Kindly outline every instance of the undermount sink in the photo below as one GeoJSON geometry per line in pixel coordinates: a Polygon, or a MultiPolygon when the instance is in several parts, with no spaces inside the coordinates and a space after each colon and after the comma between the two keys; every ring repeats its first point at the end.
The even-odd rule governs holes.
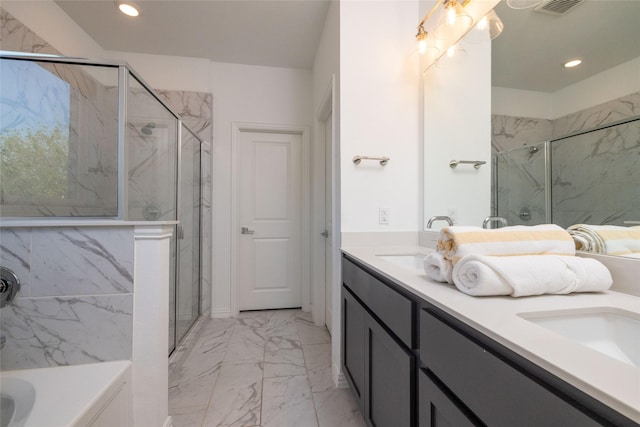
{"type": "Polygon", "coordinates": [[[413,253],[411,254],[405,254],[383,255],[377,255],[377,257],[383,260],[387,261],[404,268],[413,269],[423,270],[424,266],[423,261],[424,263],[425,254],[413,253]]]}
{"type": "Polygon", "coordinates": [[[19,378],[0,378],[0,427],[22,427],[25,423],[34,404],[36,396],[35,389],[30,383],[19,378]]]}
{"type": "Polygon", "coordinates": [[[521,313],[520,317],[590,348],[637,368],[640,368],[640,314],[628,311],[607,307],[597,308],[521,313]]]}

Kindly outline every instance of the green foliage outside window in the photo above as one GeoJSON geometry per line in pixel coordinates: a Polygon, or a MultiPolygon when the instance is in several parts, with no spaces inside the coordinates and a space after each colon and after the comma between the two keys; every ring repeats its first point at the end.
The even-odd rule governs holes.
{"type": "Polygon", "coordinates": [[[63,199],[67,196],[68,188],[68,131],[64,131],[59,127],[42,127],[37,129],[5,130],[0,134],[0,192],[2,201],[27,201],[47,198],[63,199]]]}

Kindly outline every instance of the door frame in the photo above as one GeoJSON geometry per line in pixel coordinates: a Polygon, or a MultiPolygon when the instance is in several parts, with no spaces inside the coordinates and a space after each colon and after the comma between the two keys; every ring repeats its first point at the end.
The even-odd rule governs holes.
{"type": "MultiPolygon", "coordinates": [[[[313,292],[312,317],[315,324],[323,327],[326,323],[326,303],[325,298],[326,294],[325,261],[325,238],[319,234],[325,229],[327,222],[325,204],[325,162],[330,160],[332,175],[335,170],[336,165],[333,159],[325,159],[325,148],[326,138],[324,125],[331,114],[332,120],[332,146],[331,153],[334,154],[335,147],[336,125],[334,100],[335,88],[335,77],[333,74],[325,90],[315,115],[315,141],[313,153],[313,226],[312,240],[313,250],[312,264],[313,280],[312,286],[313,292]]],[[[333,229],[328,231],[332,235],[334,244],[331,255],[334,259],[335,246],[338,239],[336,231],[338,229],[334,217],[333,229]]],[[[335,210],[335,189],[331,190],[332,196],[335,210]]],[[[332,313],[340,309],[333,304],[332,313]]],[[[333,322],[334,328],[339,327],[339,323],[333,322]]],[[[335,276],[335,264],[331,275],[335,276]]],[[[334,284],[335,277],[331,277],[331,283],[334,284]]]]}
{"type": "Polygon", "coordinates": [[[303,311],[310,311],[310,257],[311,251],[310,234],[311,194],[310,171],[311,158],[309,135],[310,131],[308,126],[253,123],[239,122],[232,122],[231,183],[231,251],[230,292],[230,306],[231,316],[237,316],[239,312],[238,293],[239,288],[237,283],[239,266],[239,237],[240,224],[238,218],[240,212],[239,199],[239,182],[242,170],[239,145],[242,132],[295,134],[300,136],[301,140],[301,224],[301,306],[303,311]]]}

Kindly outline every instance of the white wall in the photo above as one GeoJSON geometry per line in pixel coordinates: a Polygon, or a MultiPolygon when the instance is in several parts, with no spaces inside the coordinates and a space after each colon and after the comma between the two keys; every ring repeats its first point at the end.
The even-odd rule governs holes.
{"type": "Polygon", "coordinates": [[[343,232],[358,231],[381,231],[418,230],[420,226],[421,193],[419,181],[421,166],[419,132],[419,84],[418,61],[413,33],[419,19],[417,1],[347,1],[340,1],[340,104],[341,118],[340,129],[341,173],[341,224],[343,232]],[[388,166],[381,167],[377,162],[364,161],[356,167],[351,160],[356,155],[391,157],[388,166]],[[390,208],[390,225],[378,225],[379,208],[390,208]]]}
{"type": "Polygon", "coordinates": [[[552,93],[529,91],[497,87],[492,87],[492,114],[548,119],[552,120],[640,91],[640,57],[639,57],[602,72],[552,93]]]}
{"type": "Polygon", "coordinates": [[[146,83],[155,89],[212,93],[212,88],[210,80],[211,74],[211,62],[207,59],[201,58],[155,55],[115,51],[106,51],[104,56],[109,59],[127,62],[146,83]]]}
{"type": "Polygon", "coordinates": [[[639,57],[584,80],[562,89],[553,94],[553,107],[554,119],[612,100],[640,91],[640,57],[639,57]]]}
{"type": "Polygon", "coordinates": [[[213,102],[214,119],[213,176],[214,187],[213,192],[214,229],[213,234],[214,283],[213,287],[212,316],[224,316],[231,314],[231,235],[238,230],[231,230],[231,188],[232,122],[312,126],[312,89],[311,71],[279,68],[251,66],[213,62],[211,72],[211,79],[214,97],[213,102]]]}
{"type": "MultiPolygon", "coordinates": [[[[424,146],[425,188],[424,211],[425,219],[437,215],[449,215],[457,225],[481,225],[484,218],[490,214],[491,142],[491,43],[465,45],[467,56],[455,66],[443,69],[435,65],[429,68],[424,74],[424,113],[425,139],[424,146]],[[450,160],[479,160],[487,162],[478,169],[465,163],[452,170],[449,165],[450,160]]],[[[437,222],[432,227],[438,229],[447,223],[437,222]]]]}
{"type": "Polygon", "coordinates": [[[332,308],[332,374],[334,383],[338,384],[341,367],[341,319],[340,240],[340,172],[339,168],[340,140],[340,9],[339,1],[333,1],[330,6],[314,61],[313,72],[313,110],[315,115],[314,126],[314,136],[313,172],[314,182],[313,187],[314,197],[312,207],[312,239],[314,258],[312,265],[312,286],[314,321],[320,323],[325,320],[325,304],[331,304],[332,308]],[[325,206],[320,201],[323,197],[324,188],[322,184],[324,160],[332,163],[332,223],[333,229],[331,254],[332,258],[332,278],[328,281],[332,287],[332,301],[326,302],[324,265],[325,249],[324,238],[320,237],[325,225],[325,206]],[[323,125],[319,115],[333,83],[332,106],[333,127],[332,148],[332,159],[325,159],[323,125]]]}

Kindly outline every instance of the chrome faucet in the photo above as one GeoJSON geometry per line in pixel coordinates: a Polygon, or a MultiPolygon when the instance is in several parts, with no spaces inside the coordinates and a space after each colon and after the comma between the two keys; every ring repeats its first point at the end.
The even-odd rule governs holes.
{"type": "Polygon", "coordinates": [[[446,216],[433,216],[428,219],[426,226],[426,228],[431,228],[433,222],[440,220],[446,221],[450,225],[448,226],[453,226],[454,224],[450,217],[446,216]]]}
{"type": "MultiPolygon", "coordinates": [[[[487,229],[489,224],[492,222],[496,222],[500,224],[502,224],[502,226],[508,226],[508,222],[505,218],[497,216],[489,216],[484,219],[482,226],[483,228],[487,229]]],[[[501,226],[497,227],[495,228],[501,228],[499,227],[501,226]]]]}

